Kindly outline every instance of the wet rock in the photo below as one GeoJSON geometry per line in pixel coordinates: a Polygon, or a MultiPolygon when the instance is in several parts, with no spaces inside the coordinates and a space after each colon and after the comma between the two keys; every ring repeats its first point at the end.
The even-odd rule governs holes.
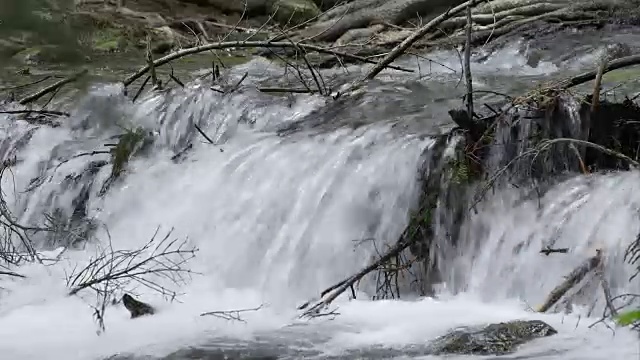
{"type": "Polygon", "coordinates": [[[24,45],[18,43],[7,39],[0,39],[0,57],[10,57],[24,50],[24,45]]]}
{"type": "Polygon", "coordinates": [[[155,54],[163,54],[168,52],[179,44],[177,40],[179,36],[177,33],[168,26],[164,26],[152,30],[153,40],[152,52],[155,54]]]}
{"type": "Polygon", "coordinates": [[[507,322],[495,324],[491,324],[481,328],[463,328],[454,330],[447,334],[434,340],[430,345],[430,353],[435,354],[488,355],[502,355],[514,352],[519,346],[535,339],[554,335],[558,332],[552,327],[544,322],[539,320],[516,320],[507,322]]]}
{"type": "Polygon", "coordinates": [[[150,305],[143,302],[137,300],[128,294],[123,294],[122,301],[125,307],[131,314],[131,318],[135,318],[146,315],[151,315],[155,314],[156,310],[150,305]]]}
{"type": "Polygon", "coordinates": [[[633,51],[629,45],[625,43],[613,43],[615,44],[610,44],[606,46],[606,50],[607,56],[608,61],[612,61],[620,58],[632,55],[633,51]]]}
{"type": "Polygon", "coordinates": [[[335,43],[336,46],[341,46],[350,44],[355,43],[366,43],[373,36],[383,30],[385,26],[381,24],[377,24],[367,28],[352,29],[345,32],[335,43]]]}
{"type": "Polygon", "coordinates": [[[271,10],[274,14],[274,19],[284,25],[292,26],[300,24],[312,19],[320,14],[320,10],[312,0],[276,0],[272,2],[271,10]]]}

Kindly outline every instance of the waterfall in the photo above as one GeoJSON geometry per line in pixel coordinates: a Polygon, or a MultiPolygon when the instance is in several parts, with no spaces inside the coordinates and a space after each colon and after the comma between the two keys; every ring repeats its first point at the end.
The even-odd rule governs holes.
{"type": "MultiPolygon", "coordinates": [[[[568,178],[536,197],[528,190],[502,186],[485,198],[460,226],[455,251],[439,236],[438,268],[442,274],[436,298],[408,294],[400,300],[369,301],[376,291],[369,279],[359,284],[355,301],[343,295],[337,302],[339,317],[300,322],[294,307],[368,264],[382,248],[397,241],[421,192],[419,172],[426,156],[442,156],[431,152],[438,123],[430,119],[417,119],[417,105],[399,111],[395,119],[375,106],[391,112],[379,99],[357,98],[358,103],[330,109],[331,126],[315,126],[314,118],[326,102],[318,96],[273,97],[248,89],[225,95],[213,92],[197,80],[186,87],[145,96],[132,104],[118,84],[94,85],[57,127],[31,125],[11,115],[0,115],[2,160],[17,159],[11,173],[2,178],[3,196],[20,223],[38,227],[46,220],[42,214],[54,216],[77,233],[92,234],[89,243],[46,233],[33,236],[37,246],[47,257],[60,256],[55,265],[26,264],[16,268],[26,279],[0,278],[0,353],[6,359],[103,359],[115,354],[163,355],[192,346],[217,349],[232,348],[295,359],[336,356],[382,358],[420,355],[421,346],[452,327],[523,318],[543,319],[560,330],[560,335],[524,347],[518,357],[560,359],[633,358],[636,354],[636,334],[621,329],[613,340],[606,326],[589,327],[598,317],[588,300],[600,296],[598,287],[586,284],[573,304],[562,304],[557,314],[537,314],[526,309],[539,304],[562,277],[600,247],[606,252],[608,280],[615,294],[640,291],[638,284],[627,281],[633,270],[622,259],[625,247],[640,230],[636,197],[638,172],[568,178]],[[67,297],[66,276],[78,264],[85,264],[100,245],[110,244],[114,249],[135,249],[147,243],[156,230],[165,235],[172,228],[171,236],[200,249],[189,265],[194,274],[173,303],[144,287],[131,285],[130,291],[158,307],[158,315],[132,320],[122,306],[110,306],[106,313],[106,331],[98,336],[92,314],[95,295],[90,291],[67,297]],[[120,134],[128,128],[139,128],[154,141],[129,160],[124,174],[104,188],[112,170],[109,150],[120,134]],[[255,307],[262,304],[263,309],[242,316],[246,323],[199,316],[202,312],[255,307]],[[348,109],[366,109],[386,120],[364,121],[348,109]],[[569,254],[540,255],[539,250],[546,246],[570,248],[569,254]],[[412,126],[400,126],[398,118],[408,119],[412,126]],[[197,125],[211,141],[197,132],[197,125]],[[60,254],[61,245],[70,247],[60,254]]],[[[418,83],[384,88],[372,97],[389,97],[418,83]]],[[[496,155],[496,165],[505,159],[496,155]]]]}

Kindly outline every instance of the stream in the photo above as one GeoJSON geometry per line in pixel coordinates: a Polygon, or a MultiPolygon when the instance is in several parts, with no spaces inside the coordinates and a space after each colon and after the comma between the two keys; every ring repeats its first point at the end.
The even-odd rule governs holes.
{"type": "MultiPolygon", "coordinates": [[[[334,303],[339,315],[302,320],[295,308],[327,287],[366,266],[376,254],[376,248],[394,243],[404,228],[420,191],[417,174],[423,152],[434,144],[433,136],[453,127],[446,111],[461,106],[464,89],[457,52],[451,50],[425,54],[434,61],[407,57],[398,63],[417,71],[413,74],[385,71],[359,95],[335,102],[323,96],[303,94],[275,96],[258,92],[254,87],[294,82],[292,71],[283,76],[283,66],[260,57],[234,67],[225,75],[232,84],[249,74],[238,91],[227,95],[211,91],[207,63],[176,68],[176,75],[187,81],[186,87],[145,94],[133,104],[123,88],[116,81],[140,64],[104,63],[92,78],[52,104],[72,114],[58,127],[36,126],[0,113],[0,158],[17,157],[17,165],[1,181],[5,200],[21,224],[42,224],[43,214],[58,211],[70,217],[82,198],[86,217],[100,224],[94,238],[117,249],[135,249],[145,244],[157,230],[200,248],[189,266],[196,274],[179,291],[180,295],[173,303],[146,288],[132,284],[128,290],[158,308],[158,314],[133,320],[122,304],[107,307],[104,333],[98,335],[92,314],[96,296],[91,291],[68,297],[65,279],[76,263],[84,263],[97,251],[95,242],[59,253],[67,239],[34,238],[41,252],[61,260],[52,265],[26,264],[17,269],[26,279],[0,278],[0,358],[10,360],[176,359],[442,359],[425,353],[427,342],[455,327],[519,319],[543,319],[559,331],[557,335],[528,343],[504,359],[595,360],[640,358],[638,333],[594,324],[601,313],[580,305],[561,313],[539,314],[531,311],[573,269],[600,247],[607,253],[607,275],[613,294],[640,292],[640,281],[628,282],[634,269],[623,261],[624,250],[640,231],[640,173],[635,171],[570,178],[548,191],[541,199],[523,198],[524,189],[502,188],[483,201],[462,226],[457,251],[448,251],[445,243],[437,256],[444,276],[436,297],[420,297],[409,291],[400,299],[371,301],[372,285],[363,281],[354,301],[343,295],[334,303]],[[91,162],[109,161],[108,153],[73,158],[77,154],[99,150],[126,126],[141,126],[155,135],[152,149],[130,160],[125,175],[102,196],[100,191],[111,165],[88,171],[91,162]],[[211,311],[260,307],[242,314],[242,322],[199,315],[211,311]],[[545,257],[538,253],[549,242],[572,249],[568,254],[545,257]],[[211,145],[193,128],[195,123],[214,141],[211,145]],[[194,146],[176,161],[171,159],[190,144],[194,146]]],[[[558,34],[535,67],[529,65],[520,40],[511,41],[496,51],[479,50],[472,65],[475,88],[518,96],[542,82],[593,69],[599,53],[607,43],[624,43],[640,49],[640,33],[558,34]]],[[[604,76],[605,89],[631,79],[606,96],[640,91],[637,69],[632,68],[604,76]]],[[[364,74],[369,66],[351,65],[345,69],[322,70],[325,81],[334,88],[364,74]]],[[[476,106],[504,99],[495,93],[478,93],[476,106]]],[[[450,360],[495,358],[448,356],[450,360]]],[[[4,85],[18,81],[6,76],[4,85]]]]}

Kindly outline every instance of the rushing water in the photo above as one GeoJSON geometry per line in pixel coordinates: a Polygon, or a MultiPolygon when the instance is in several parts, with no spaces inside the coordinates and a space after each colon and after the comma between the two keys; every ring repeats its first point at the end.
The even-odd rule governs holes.
{"type": "MultiPolygon", "coordinates": [[[[614,334],[603,325],[589,327],[599,315],[576,303],[571,314],[538,314],[531,311],[565,275],[599,247],[607,254],[607,274],[613,293],[640,292],[640,285],[627,282],[632,269],[621,260],[624,249],[640,230],[638,215],[640,174],[635,172],[574,178],[555,186],[540,199],[522,198],[523,190],[502,189],[479,205],[479,212],[463,224],[458,252],[440,252],[444,280],[437,298],[367,301],[372,289],[363,283],[357,300],[337,299],[339,317],[299,321],[294,307],[368,263],[375,254],[374,243],[357,241],[372,238],[378,248],[393,242],[402,231],[419,192],[417,172],[422,153],[434,143],[429,135],[448,125],[445,114],[464,90],[453,87],[459,75],[440,67],[429,78],[417,82],[404,75],[388,73],[364,96],[349,104],[332,104],[318,96],[273,97],[253,91],[248,85],[277,74],[271,65],[259,60],[233,69],[234,80],[251,71],[245,88],[232,95],[220,95],[201,82],[160,95],[148,95],[132,105],[119,85],[95,85],[73,108],[71,118],[57,128],[32,126],[7,116],[2,119],[3,142],[0,147],[4,159],[17,155],[18,163],[2,183],[5,198],[22,223],[41,224],[42,213],[60,209],[70,217],[80,198],[86,198],[86,217],[106,226],[98,229],[95,238],[118,249],[134,249],[148,241],[157,227],[200,248],[190,266],[197,274],[180,291],[179,301],[169,302],[143,287],[129,289],[159,308],[158,315],[132,320],[121,304],[107,308],[104,334],[97,335],[91,307],[96,302],[92,292],[66,297],[65,274],[94,254],[95,244],[60,254],[61,261],[54,265],[25,265],[17,269],[26,279],[4,278],[0,279],[0,353],[3,359],[98,359],[125,353],[137,358],[170,354],[170,359],[275,358],[424,358],[425,343],[453,327],[524,318],[545,320],[558,329],[560,334],[528,344],[504,359],[632,359],[640,356],[637,335],[620,328],[614,334]],[[108,160],[107,154],[70,158],[75,154],[100,150],[126,124],[143,126],[156,135],[154,149],[130,162],[124,179],[113,184],[105,196],[100,196],[101,187],[110,170],[108,165],[87,173],[87,163],[108,160]],[[263,309],[243,314],[243,323],[199,316],[201,312],[255,307],[263,303],[263,309]],[[570,254],[544,257],[538,251],[546,245],[571,248],[570,254]],[[198,124],[216,144],[208,144],[192,127],[198,124]],[[195,145],[176,162],[171,159],[191,142],[195,145]],[[296,131],[284,131],[304,119],[296,131]]],[[[514,49],[507,48],[478,65],[477,87],[488,88],[500,83],[506,92],[557,71],[557,65],[542,62],[537,68],[528,67],[514,49]]],[[[34,239],[54,257],[60,243],[44,237],[34,239]]],[[[440,52],[433,56],[449,67],[458,68],[456,55],[440,52]]],[[[326,77],[352,77],[363,70],[352,66],[350,76],[327,70],[326,77]]],[[[598,289],[586,288],[587,299],[598,298],[598,289]]]]}

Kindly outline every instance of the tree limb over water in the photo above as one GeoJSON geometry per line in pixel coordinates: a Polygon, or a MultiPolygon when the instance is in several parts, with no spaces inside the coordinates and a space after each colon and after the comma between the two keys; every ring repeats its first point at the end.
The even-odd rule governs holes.
{"type": "MultiPolygon", "coordinates": [[[[191,48],[183,49],[158,59],[153,62],[154,67],[160,66],[185,56],[216,49],[241,48],[254,48],[258,47],[271,48],[301,48],[306,50],[319,52],[362,62],[367,63],[376,63],[363,57],[329,49],[314,45],[300,43],[284,42],[245,41],[233,41],[231,42],[226,42],[209,44],[191,48]]],[[[123,82],[126,87],[150,70],[149,66],[147,65],[128,77],[123,82]]],[[[390,65],[389,68],[407,72],[413,72],[413,70],[390,65]]]]}

